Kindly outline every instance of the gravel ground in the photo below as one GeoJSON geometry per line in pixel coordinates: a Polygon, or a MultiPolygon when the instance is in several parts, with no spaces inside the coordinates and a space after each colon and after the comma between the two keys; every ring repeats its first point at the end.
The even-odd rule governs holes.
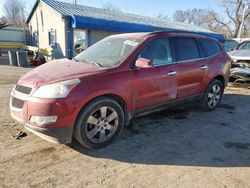
{"type": "Polygon", "coordinates": [[[43,140],[24,129],[9,116],[9,96],[12,88],[21,75],[29,71],[29,68],[21,68],[4,65],[4,58],[0,58],[0,141],[0,187],[106,187],[110,188],[115,187],[134,188],[141,187],[245,187],[250,187],[250,90],[246,88],[232,87],[227,88],[220,107],[216,111],[204,113],[194,106],[172,109],[149,115],[134,120],[129,127],[125,128],[119,139],[114,143],[107,147],[99,150],[91,151],[81,148],[78,144],[62,145],[56,145],[43,140]],[[16,140],[13,136],[21,130],[28,134],[20,140],[16,140]]]}

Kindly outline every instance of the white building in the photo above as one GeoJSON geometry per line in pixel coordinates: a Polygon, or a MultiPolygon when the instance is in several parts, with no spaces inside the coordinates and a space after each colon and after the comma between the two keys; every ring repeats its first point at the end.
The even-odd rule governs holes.
{"type": "Polygon", "coordinates": [[[114,33],[129,32],[150,32],[158,30],[163,30],[172,29],[193,31],[209,35],[221,40],[224,39],[223,35],[218,34],[190,25],[180,23],[170,22],[163,20],[154,18],[119,12],[110,12],[107,10],[62,2],[54,0],[37,0],[27,20],[27,24],[31,34],[32,45],[36,45],[42,48],[47,48],[51,45],[54,49],[55,53],[55,57],[59,58],[64,57],[72,58],[74,54],[75,45],[80,44],[84,44],[86,47],[114,33]]]}

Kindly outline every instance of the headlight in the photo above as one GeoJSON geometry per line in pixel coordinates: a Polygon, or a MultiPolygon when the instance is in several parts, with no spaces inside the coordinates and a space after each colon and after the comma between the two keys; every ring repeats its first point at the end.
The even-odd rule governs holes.
{"type": "Polygon", "coordinates": [[[78,79],[72,79],[74,80],[70,80],[56,83],[42,86],[35,91],[32,96],[34,97],[43,98],[64,98],[69,94],[72,89],[80,83],[80,80],[78,79]]]}

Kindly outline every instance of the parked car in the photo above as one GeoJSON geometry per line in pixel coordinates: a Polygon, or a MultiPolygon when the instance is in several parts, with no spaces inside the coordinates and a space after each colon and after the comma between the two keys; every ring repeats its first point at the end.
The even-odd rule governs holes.
{"type": "Polygon", "coordinates": [[[149,113],[154,112],[183,101],[199,100],[203,110],[208,111],[214,110],[221,101],[224,89],[227,85],[231,64],[229,57],[218,41],[203,35],[185,32],[155,32],[151,33],[121,34],[108,37],[88,48],[72,60],[67,59],[55,60],[32,70],[21,78],[11,92],[10,107],[12,117],[25,126],[29,130],[45,139],[53,142],[66,143],[71,142],[73,135],[85,148],[99,148],[110,144],[120,133],[124,125],[128,125],[131,119],[149,113]]]}
{"type": "Polygon", "coordinates": [[[234,50],[239,44],[239,42],[235,40],[231,39],[227,39],[225,42],[224,46],[226,51],[229,51],[227,52],[234,50]]]}
{"type": "Polygon", "coordinates": [[[86,45],[85,47],[86,40],[84,39],[82,39],[78,41],[74,44],[74,49],[75,49],[74,53],[77,55],[86,49],[86,45]]]}
{"type": "Polygon", "coordinates": [[[233,78],[230,80],[236,81],[240,80],[245,81],[250,81],[250,41],[244,41],[235,48],[235,50],[228,53],[230,57],[231,57],[233,61],[232,66],[230,77],[233,78]]]}

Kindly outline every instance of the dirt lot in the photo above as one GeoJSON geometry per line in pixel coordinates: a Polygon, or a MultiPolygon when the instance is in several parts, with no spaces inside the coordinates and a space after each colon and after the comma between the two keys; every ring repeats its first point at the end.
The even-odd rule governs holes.
{"type": "MultiPolygon", "coordinates": [[[[5,65],[0,65],[0,161],[0,187],[117,187],[213,187],[250,187],[250,90],[231,87],[227,88],[221,105],[216,111],[207,113],[201,111],[197,108],[192,106],[182,109],[167,110],[134,120],[134,128],[125,128],[118,141],[105,148],[94,151],[88,151],[81,148],[78,144],[66,145],[55,145],[41,139],[25,130],[10,117],[8,103],[10,91],[20,76],[31,69],[12,67],[5,65]],[[19,141],[12,137],[21,130],[25,131],[29,135],[19,141]]],[[[0,59],[0,64],[3,64],[3,59],[0,59]]]]}

